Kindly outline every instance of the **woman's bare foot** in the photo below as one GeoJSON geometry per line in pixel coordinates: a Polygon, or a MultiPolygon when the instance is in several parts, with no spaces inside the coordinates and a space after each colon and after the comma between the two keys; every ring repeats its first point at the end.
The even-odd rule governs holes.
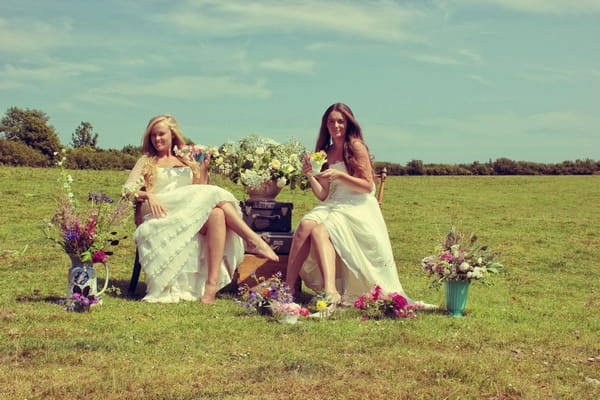
{"type": "Polygon", "coordinates": [[[217,290],[216,284],[213,284],[205,283],[205,287],[204,294],[201,299],[201,303],[211,305],[215,303],[216,296],[217,290]]]}
{"type": "Polygon", "coordinates": [[[246,250],[247,252],[255,254],[260,257],[266,258],[272,261],[278,262],[279,258],[277,255],[265,241],[261,239],[257,241],[248,241],[246,250]]]}
{"type": "Polygon", "coordinates": [[[327,302],[333,305],[340,305],[342,302],[342,298],[340,294],[336,291],[337,292],[327,293],[326,294],[327,302]]]}

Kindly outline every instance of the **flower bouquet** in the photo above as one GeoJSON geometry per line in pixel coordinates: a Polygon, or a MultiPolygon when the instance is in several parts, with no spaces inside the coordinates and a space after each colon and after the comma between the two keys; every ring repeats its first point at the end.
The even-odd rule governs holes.
{"type": "Polygon", "coordinates": [[[423,271],[433,277],[432,287],[436,288],[440,288],[444,281],[466,281],[477,280],[489,286],[493,285],[492,274],[497,274],[503,271],[503,265],[497,259],[497,254],[491,251],[488,246],[477,244],[478,238],[474,233],[468,234],[458,231],[453,226],[448,234],[443,239],[436,253],[422,259],[422,265],[423,271]]]}
{"type": "Polygon", "coordinates": [[[354,303],[354,307],[361,310],[363,320],[371,319],[392,318],[416,318],[415,310],[420,307],[415,304],[409,304],[407,299],[403,296],[397,293],[384,293],[380,286],[376,285],[373,289],[366,294],[358,298],[354,303]]]}
{"type": "Polygon", "coordinates": [[[186,158],[190,161],[194,161],[200,163],[204,161],[207,155],[211,155],[216,152],[216,149],[202,145],[188,144],[179,149],[176,145],[174,151],[175,155],[184,158],[186,158]]]}
{"type": "Polygon", "coordinates": [[[117,203],[102,191],[96,192],[89,192],[88,197],[89,206],[85,207],[78,202],[72,188],[73,178],[64,168],[66,158],[63,151],[63,155],[57,163],[61,170],[61,176],[59,182],[62,190],[58,200],[58,206],[50,222],[48,222],[44,230],[45,237],[60,245],[69,256],[78,258],[85,262],[105,262],[105,256],[113,253],[104,250],[108,244],[117,245],[119,241],[114,230],[124,224],[131,211],[129,202],[121,198],[117,203]]]}
{"type": "Polygon", "coordinates": [[[309,155],[309,161],[311,165],[312,169],[311,173],[314,175],[319,174],[321,171],[322,167],[327,161],[326,153],[323,151],[317,151],[319,152],[314,152],[309,155]]]}
{"type": "Polygon", "coordinates": [[[256,135],[251,135],[236,142],[227,142],[220,146],[212,156],[214,161],[211,165],[211,172],[217,173],[229,178],[234,183],[239,183],[257,190],[266,181],[276,181],[279,188],[289,184],[292,189],[296,187],[304,189],[309,186],[302,172],[302,162],[301,155],[307,151],[298,141],[292,138],[288,143],[281,143],[256,135]]]}
{"type": "Polygon", "coordinates": [[[61,300],[61,304],[64,306],[66,311],[72,311],[81,312],[90,311],[92,306],[98,304],[100,301],[100,297],[95,295],[89,295],[90,286],[86,286],[83,290],[80,287],[76,286],[74,288],[74,292],[70,298],[66,300],[61,300]]]}
{"type": "Polygon", "coordinates": [[[296,303],[292,302],[288,303],[277,301],[272,301],[269,306],[274,317],[278,322],[292,324],[298,323],[299,316],[306,316],[309,314],[309,310],[296,303]]]}
{"type": "Polygon", "coordinates": [[[260,314],[272,314],[271,303],[276,302],[286,304],[293,302],[293,298],[286,283],[284,282],[282,273],[278,272],[267,279],[261,277],[257,277],[254,272],[251,276],[258,284],[254,288],[250,288],[246,283],[238,288],[238,293],[239,297],[235,301],[243,307],[249,313],[256,312],[260,314]]]}

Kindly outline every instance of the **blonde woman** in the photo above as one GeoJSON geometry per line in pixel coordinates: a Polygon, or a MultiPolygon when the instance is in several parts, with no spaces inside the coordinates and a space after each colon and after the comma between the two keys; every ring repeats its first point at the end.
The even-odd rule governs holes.
{"type": "Polygon", "coordinates": [[[128,195],[143,204],[143,221],[136,230],[134,236],[145,277],[147,292],[144,301],[153,302],[174,303],[184,300],[200,300],[208,305],[214,303],[217,292],[231,281],[233,274],[243,257],[245,240],[247,251],[277,262],[278,257],[272,250],[242,219],[238,200],[229,192],[221,188],[208,184],[208,157],[200,164],[174,154],[174,147],[182,148],[186,143],[174,117],[170,115],[159,115],[150,120],[143,136],[142,147],[143,156],[137,161],[124,186],[128,195]]]}

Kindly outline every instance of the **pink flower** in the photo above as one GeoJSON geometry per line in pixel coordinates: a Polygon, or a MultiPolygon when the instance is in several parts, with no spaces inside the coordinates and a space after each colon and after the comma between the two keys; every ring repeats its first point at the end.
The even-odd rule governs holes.
{"type": "Polygon", "coordinates": [[[100,263],[105,261],[106,257],[106,254],[102,251],[96,251],[92,256],[92,262],[96,263],[100,263]]]}
{"type": "Polygon", "coordinates": [[[300,312],[300,316],[301,315],[305,317],[308,316],[310,312],[308,308],[301,308],[300,312]]]}
{"type": "Polygon", "coordinates": [[[440,257],[441,260],[450,262],[453,261],[454,258],[452,254],[450,253],[444,253],[446,254],[442,254],[440,257]]]}

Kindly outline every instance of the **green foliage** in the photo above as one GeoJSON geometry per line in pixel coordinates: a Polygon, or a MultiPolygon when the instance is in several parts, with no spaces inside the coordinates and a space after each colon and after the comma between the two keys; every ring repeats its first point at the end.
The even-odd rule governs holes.
{"type": "Polygon", "coordinates": [[[57,134],[52,126],[48,125],[49,117],[43,112],[39,110],[29,109],[23,110],[17,107],[10,107],[1,121],[0,132],[4,132],[6,139],[15,141],[19,141],[37,150],[46,156],[50,164],[54,153],[61,149],[60,141],[57,134]]]}
{"type": "Polygon", "coordinates": [[[76,130],[72,135],[72,148],[78,148],[88,146],[92,148],[96,148],[98,140],[99,134],[93,132],[93,128],[91,123],[82,121],[80,125],[76,129],[76,130]]]}
{"type": "MultiPolygon", "coordinates": [[[[66,313],[57,301],[64,296],[69,260],[61,249],[39,239],[41,221],[54,213],[57,169],[0,167],[0,204],[0,282],[0,399],[60,399],[76,397],[111,399],[439,399],[548,399],[590,399],[600,397],[599,365],[598,328],[600,324],[600,204],[597,200],[600,176],[388,177],[382,210],[387,223],[402,284],[410,297],[442,305],[444,293],[429,288],[429,280],[421,271],[420,260],[431,251],[453,223],[479,233],[480,240],[498,251],[509,273],[497,279],[493,290],[477,284],[471,287],[464,319],[447,318],[444,313],[419,313],[415,320],[360,321],[358,311],[349,309],[328,320],[292,325],[271,323],[262,316],[247,315],[228,295],[221,295],[212,308],[198,303],[148,304],[118,294],[127,291],[135,250],[131,236],[121,241],[108,263],[111,273],[112,295],[104,295],[104,304],[88,314],[66,313]]],[[[90,190],[105,190],[110,197],[118,196],[127,171],[71,171],[77,182],[87,182],[90,190]]],[[[317,202],[312,194],[285,188],[277,199],[294,202],[294,223],[317,202]]],[[[213,182],[226,187],[243,200],[243,189],[216,175],[213,182]]],[[[144,292],[143,275],[137,294],[144,292]]]]}
{"type": "Polygon", "coordinates": [[[43,167],[48,165],[48,159],[45,155],[34,149],[19,141],[13,141],[5,139],[0,139],[0,165],[15,166],[43,167]]]}
{"type": "Polygon", "coordinates": [[[111,170],[129,169],[133,168],[137,159],[136,157],[116,150],[107,150],[109,151],[95,149],[88,146],[78,148],[68,151],[68,156],[67,164],[68,168],[75,169],[111,170]]]}

